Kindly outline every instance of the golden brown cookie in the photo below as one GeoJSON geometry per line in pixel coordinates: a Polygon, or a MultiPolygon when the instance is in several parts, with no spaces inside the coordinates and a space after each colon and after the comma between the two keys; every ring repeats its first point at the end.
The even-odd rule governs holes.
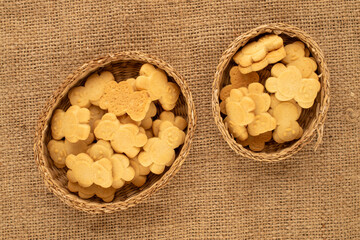
{"type": "Polygon", "coordinates": [[[239,139],[237,139],[237,142],[244,146],[244,147],[249,146],[249,148],[253,151],[262,151],[266,145],[264,144],[272,139],[272,131],[268,131],[257,136],[252,136],[250,135],[246,140],[242,141],[239,139]]]}
{"type": "Polygon", "coordinates": [[[120,116],[126,113],[135,121],[141,121],[145,118],[146,114],[149,109],[151,101],[150,97],[147,91],[134,91],[130,83],[126,81],[123,81],[118,83],[114,82],[110,82],[105,85],[104,93],[100,99],[99,104],[100,108],[106,110],[110,113],[114,113],[116,116],[120,116]]]}
{"type": "Polygon", "coordinates": [[[220,99],[223,101],[228,97],[230,96],[230,91],[233,89],[243,87],[248,87],[249,84],[260,81],[259,80],[259,76],[256,72],[252,72],[248,74],[242,74],[237,66],[235,66],[230,69],[229,76],[230,74],[230,80],[231,84],[226,86],[220,90],[220,99]]]}

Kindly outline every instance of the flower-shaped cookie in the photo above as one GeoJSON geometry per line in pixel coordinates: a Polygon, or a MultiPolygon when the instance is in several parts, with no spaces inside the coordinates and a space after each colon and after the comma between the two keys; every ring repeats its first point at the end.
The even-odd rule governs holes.
{"type": "Polygon", "coordinates": [[[225,125],[233,136],[234,137],[239,139],[242,140],[242,141],[247,139],[248,137],[248,133],[246,127],[242,125],[238,125],[236,124],[227,117],[224,119],[225,125]]]}
{"type": "Polygon", "coordinates": [[[168,145],[165,141],[159,138],[155,137],[148,140],[145,146],[142,148],[145,150],[138,155],[138,159],[140,164],[145,167],[149,167],[150,171],[155,174],[161,174],[164,170],[166,166],[171,166],[171,165],[175,159],[175,152],[173,148],[168,145]]]}
{"type": "Polygon", "coordinates": [[[88,139],[90,132],[90,124],[89,126],[90,113],[87,108],[81,108],[78,106],[72,106],[65,112],[60,109],[56,109],[54,113],[52,118],[51,125],[52,136],[55,140],[59,140],[64,137],[70,142],[74,143],[80,140],[84,140],[88,139]]]}
{"type": "Polygon", "coordinates": [[[255,116],[256,115],[252,112],[254,111],[256,107],[255,103],[252,98],[246,96],[247,90],[246,88],[242,88],[238,89],[232,89],[230,93],[230,95],[226,100],[226,112],[228,116],[229,120],[230,120],[235,124],[239,126],[244,126],[250,123],[254,120],[255,116]]]}
{"type": "Polygon", "coordinates": [[[146,181],[147,177],[147,176],[150,172],[150,171],[149,167],[145,167],[140,164],[137,157],[134,158],[130,160],[130,165],[135,171],[135,175],[134,177],[131,181],[135,186],[140,187],[144,185],[146,181]]]}
{"type": "Polygon", "coordinates": [[[179,116],[175,116],[174,113],[166,111],[165,111],[160,114],[159,119],[155,120],[153,123],[152,128],[154,136],[159,136],[159,131],[161,123],[165,121],[169,121],[170,122],[175,126],[181,130],[184,130],[187,126],[187,122],[183,117],[179,116]]]}
{"type": "Polygon", "coordinates": [[[94,183],[102,187],[107,188],[111,186],[113,181],[112,172],[112,164],[109,159],[103,158],[95,162],[93,160],[87,153],[81,153],[76,156],[72,154],[68,155],[66,159],[66,165],[69,169],[67,173],[67,176],[70,182],[77,182],[80,186],[85,187],[89,187],[94,183]]]}
{"type": "Polygon", "coordinates": [[[72,143],[66,140],[65,141],[61,140],[60,141],[56,140],[50,140],[47,146],[51,159],[53,160],[56,167],[61,168],[65,167],[65,161],[67,156],[71,154],[77,155],[78,154],[84,152],[86,152],[89,146],[88,145],[85,141],[79,141],[75,143],[72,143]]]}
{"type": "Polygon", "coordinates": [[[109,71],[105,71],[100,74],[95,73],[88,77],[85,83],[85,86],[74,87],[69,91],[68,96],[71,104],[76,105],[82,107],[88,107],[92,104],[97,106],[99,105],[98,101],[103,94],[105,85],[110,81],[115,82],[114,76],[109,71]]]}
{"type": "Polygon", "coordinates": [[[97,142],[93,144],[87,149],[86,153],[95,161],[104,158],[110,159],[113,154],[114,153],[112,147],[111,149],[111,145],[108,141],[102,140],[98,140],[97,142]]]}
{"type": "Polygon", "coordinates": [[[287,101],[293,99],[295,99],[302,108],[310,108],[313,104],[318,92],[320,89],[320,85],[319,81],[311,78],[303,79],[300,71],[297,67],[293,66],[286,67],[282,64],[278,62],[271,70],[271,74],[273,77],[268,78],[266,81],[265,86],[268,91],[275,94],[276,98],[281,101],[287,101]]]}
{"type": "Polygon", "coordinates": [[[150,64],[144,64],[139,71],[139,75],[136,79],[136,88],[140,90],[147,90],[149,94],[152,101],[158,100],[164,109],[168,111],[172,110],[175,106],[177,101],[180,94],[180,89],[175,83],[169,82],[166,73],[160,69],[156,68],[150,64]]]}
{"type": "Polygon", "coordinates": [[[258,71],[264,68],[269,64],[279,61],[286,56],[286,52],[284,48],[282,38],[274,34],[270,34],[262,37],[258,40],[245,45],[232,59],[240,66],[238,66],[241,73],[246,74],[251,72],[258,71]]]}
{"type": "Polygon", "coordinates": [[[237,66],[235,66],[230,69],[229,76],[230,74],[230,82],[232,83],[222,88],[220,92],[220,99],[224,102],[226,98],[230,96],[230,91],[233,89],[243,87],[248,87],[249,84],[260,81],[259,80],[259,76],[256,72],[252,72],[247,74],[242,74],[237,66]]]}
{"type": "Polygon", "coordinates": [[[256,115],[254,119],[248,126],[248,131],[249,135],[253,136],[257,136],[263,133],[274,130],[276,127],[276,120],[270,114],[266,112],[267,113],[262,113],[258,115],[256,115]]]}
{"type": "Polygon", "coordinates": [[[250,135],[247,139],[243,141],[239,139],[237,139],[237,142],[244,146],[249,146],[249,148],[253,151],[262,151],[266,145],[264,144],[272,139],[272,131],[268,131],[257,136],[252,136],[250,135]]]}
{"type": "Polygon", "coordinates": [[[161,140],[165,141],[168,145],[174,149],[178,148],[178,147],[184,143],[185,139],[185,132],[181,130],[171,122],[169,121],[162,121],[162,122],[159,127],[159,131],[158,136],[161,140]]]}
{"type": "Polygon", "coordinates": [[[114,154],[110,159],[112,164],[113,180],[112,187],[116,189],[120,188],[124,185],[126,181],[130,181],[134,179],[135,173],[134,169],[130,165],[129,159],[124,155],[122,154],[114,154]]]}
{"type": "Polygon", "coordinates": [[[102,199],[105,202],[110,202],[113,200],[116,189],[112,188],[113,187],[105,188],[101,187],[95,184],[94,184],[89,187],[83,187],[76,183],[69,181],[68,183],[68,187],[69,191],[74,192],[78,192],[79,197],[83,198],[84,199],[88,199],[94,196],[95,195],[102,199]]]}
{"type": "Polygon", "coordinates": [[[106,140],[111,142],[111,145],[114,150],[119,153],[125,153],[129,158],[133,158],[140,152],[140,148],[146,144],[147,140],[146,134],[144,129],[133,124],[121,124],[114,114],[110,113],[105,114],[97,125],[94,131],[96,137],[100,139],[106,140]]]}
{"type": "Polygon", "coordinates": [[[116,116],[120,116],[126,113],[135,121],[142,121],[145,117],[150,105],[151,100],[147,91],[134,91],[132,87],[128,81],[124,81],[117,83],[113,81],[106,84],[104,89],[104,93],[100,99],[99,104],[100,108],[106,110],[110,113],[114,113],[116,116]]]}

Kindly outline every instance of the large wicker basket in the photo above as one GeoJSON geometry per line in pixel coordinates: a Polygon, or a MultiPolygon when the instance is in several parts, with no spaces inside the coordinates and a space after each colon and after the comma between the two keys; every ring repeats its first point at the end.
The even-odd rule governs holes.
{"type": "Polygon", "coordinates": [[[183,77],[176,72],[170,65],[159,59],[139,52],[124,52],[116,54],[111,54],[94,60],[84,65],[68,77],[58,90],[54,93],[41,114],[36,131],[35,143],[34,147],[36,163],[46,184],[52,192],[68,205],[77,209],[92,213],[113,212],[126,209],[144,200],[166,184],[176,173],[180,168],[189,152],[194,133],[195,127],[196,117],[193,100],[188,86],[183,77]],[[121,81],[138,75],[140,67],[145,63],[150,63],[162,69],[167,73],[169,80],[175,82],[180,86],[181,92],[179,99],[174,110],[174,114],[183,116],[188,121],[188,125],[185,142],[181,149],[176,152],[176,159],[172,166],[160,175],[150,174],[146,183],[140,188],[134,186],[130,183],[117,191],[114,200],[109,203],[104,203],[100,199],[95,197],[85,200],[80,198],[75,194],[68,191],[67,186],[66,169],[58,169],[50,158],[46,147],[51,138],[50,127],[49,126],[53,112],[56,108],[67,109],[70,105],[67,96],[68,91],[73,87],[83,84],[87,77],[95,71],[104,70],[112,71],[117,81],[121,81]]]}
{"type": "MultiPolygon", "coordinates": [[[[229,145],[234,151],[242,156],[261,161],[277,161],[287,158],[300,150],[307,144],[311,142],[317,133],[317,141],[314,145],[315,151],[322,140],[324,123],[329,105],[329,72],[325,62],[323,53],[317,43],[307,34],[295,27],[285,24],[270,24],[260,26],[245,33],[235,39],[225,51],[221,57],[215,73],[215,77],[212,88],[212,109],[216,124],[224,138],[229,145]],[[303,111],[299,120],[299,124],[303,127],[304,131],[302,137],[298,140],[282,144],[279,144],[274,141],[267,143],[265,149],[260,152],[254,152],[244,147],[236,142],[227,129],[223,116],[220,111],[219,100],[219,95],[221,88],[230,83],[229,74],[229,70],[236,64],[232,59],[236,52],[248,42],[257,39],[266,33],[274,33],[281,36],[286,44],[296,41],[302,41],[310,51],[311,54],[315,59],[318,65],[317,73],[321,84],[321,91],[318,95],[313,106],[309,109],[303,111]]],[[[258,72],[262,83],[270,76],[269,66],[258,72]]]]}

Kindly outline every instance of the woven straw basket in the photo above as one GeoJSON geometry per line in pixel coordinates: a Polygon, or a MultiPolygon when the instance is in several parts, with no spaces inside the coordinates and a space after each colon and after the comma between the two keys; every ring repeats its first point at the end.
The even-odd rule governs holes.
{"type": "MultiPolygon", "coordinates": [[[[215,73],[215,77],[212,88],[212,109],[216,124],[224,138],[231,148],[237,153],[242,156],[256,160],[263,161],[278,161],[287,158],[300,150],[307,144],[313,140],[317,131],[317,141],[314,145],[315,151],[322,140],[324,123],[329,105],[329,100],[330,94],[329,87],[329,72],[325,62],[323,53],[316,42],[308,35],[299,29],[295,27],[285,24],[271,24],[267,25],[263,25],[249,31],[235,39],[226,50],[221,57],[215,73]],[[228,131],[224,122],[224,116],[220,113],[219,98],[220,89],[230,83],[229,72],[232,66],[236,65],[232,58],[238,50],[250,41],[255,40],[267,33],[274,33],[280,36],[284,39],[284,45],[296,41],[302,41],[310,51],[312,56],[314,57],[318,65],[317,73],[321,84],[321,91],[319,92],[314,104],[310,109],[304,109],[298,121],[304,130],[303,136],[298,140],[282,144],[279,144],[273,141],[266,143],[265,149],[260,152],[255,152],[248,149],[237,143],[228,131]]],[[[258,72],[262,85],[270,75],[270,71],[271,66],[268,67],[258,72]]]]}
{"type": "MultiPolygon", "coordinates": [[[[53,95],[41,114],[36,132],[34,149],[36,162],[43,178],[46,184],[52,192],[68,205],[77,209],[92,213],[108,213],[126,209],[144,200],[166,184],[176,173],[180,168],[189,152],[195,129],[196,116],[195,112],[194,105],[190,91],[186,82],[170,65],[159,59],[139,52],[124,52],[116,54],[111,54],[101,58],[96,59],[84,65],[67,78],[61,86],[53,95]],[[104,203],[98,198],[82,199],[67,190],[66,169],[58,169],[50,158],[46,147],[51,137],[50,124],[53,111],[58,108],[67,109],[70,105],[67,96],[68,91],[73,87],[83,84],[87,77],[94,72],[104,70],[111,71],[114,75],[116,80],[120,81],[137,76],[140,68],[145,63],[150,63],[162,69],[167,73],[169,80],[178,84],[181,90],[181,94],[174,110],[174,114],[182,116],[188,121],[185,142],[181,149],[176,152],[176,159],[171,167],[165,170],[163,174],[159,175],[150,174],[146,183],[140,189],[131,184],[127,184],[116,192],[114,200],[109,203],[104,203]]],[[[157,105],[158,110],[162,109],[157,105]]]]}

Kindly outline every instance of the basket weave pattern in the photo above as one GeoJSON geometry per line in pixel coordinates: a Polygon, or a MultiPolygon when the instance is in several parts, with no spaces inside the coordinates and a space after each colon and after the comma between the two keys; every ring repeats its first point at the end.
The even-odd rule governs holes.
{"type": "MultiPolygon", "coordinates": [[[[190,91],[186,82],[170,65],[155,57],[138,52],[120,52],[122,53],[112,54],[93,60],[82,66],[67,78],[57,91],[52,96],[40,116],[36,132],[34,148],[35,154],[35,159],[42,176],[49,189],[64,202],[71,207],[91,213],[113,212],[126,209],[137,204],[151,195],[166,184],[176,173],[180,168],[189,152],[195,129],[196,119],[196,115],[194,105],[190,91]],[[51,138],[50,124],[53,111],[58,108],[67,109],[70,105],[67,94],[70,89],[75,86],[82,85],[88,76],[94,72],[106,70],[112,72],[117,81],[125,80],[129,78],[138,76],[140,67],[145,63],[149,63],[163,70],[167,73],[169,81],[175,82],[181,88],[181,93],[175,108],[173,112],[177,115],[183,116],[188,121],[188,125],[184,144],[180,149],[176,151],[176,159],[170,168],[166,170],[160,175],[150,174],[146,183],[140,188],[128,184],[116,192],[114,200],[109,203],[101,202],[99,198],[82,199],[67,190],[67,181],[65,169],[60,169],[56,168],[48,153],[46,146],[51,138]]],[[[162,109],[157,105],[158,110],[162,109]]]]}
{"type": "MultiPolygon", "coordinates": [[[[245,33],[234,40],[222,55],[216,70],[215,77],[212,88],[212,109],[216,124],[224,138],[229,145],[234,151],[242,156],[261,161],[278,161],[287,158],[302,149],[305,145],[312,141],[317,131],[317,141],[313,148],[316,150],[322,140],[324,124],[329,105],[330,96],[329,73],[325,62],[323,53],[317,43],[308,35],[298,28],[285,24],[271,24],[260,26],[245,33]],[[270,33],[274,33],[281,36],[284,40],[284,45],[296,41],[302,41],[311,52],[312,57],[314,57],[318,65],[317,73],[321,84],[321,89],[313,105],[310,109],[303,109],[302,113],[298,121],[304,130],[302,137],[298,140],[282,144],[278,144],[274,141],[267,143],[265,149],[260,152],[254,152],[237,143],[231,135],[224,124],[223,117],[220,112],[219,99],[219,95],[221,88],[230,83],[229,74],[231,67],[236,65],[232,59],[236,52],[247,43],[252,40],[257,39],[261,36],[270,33]]],[[[270,72],[271,66],[268,67],[258,72],[262,83],[270,76],[270,72]]]]}

